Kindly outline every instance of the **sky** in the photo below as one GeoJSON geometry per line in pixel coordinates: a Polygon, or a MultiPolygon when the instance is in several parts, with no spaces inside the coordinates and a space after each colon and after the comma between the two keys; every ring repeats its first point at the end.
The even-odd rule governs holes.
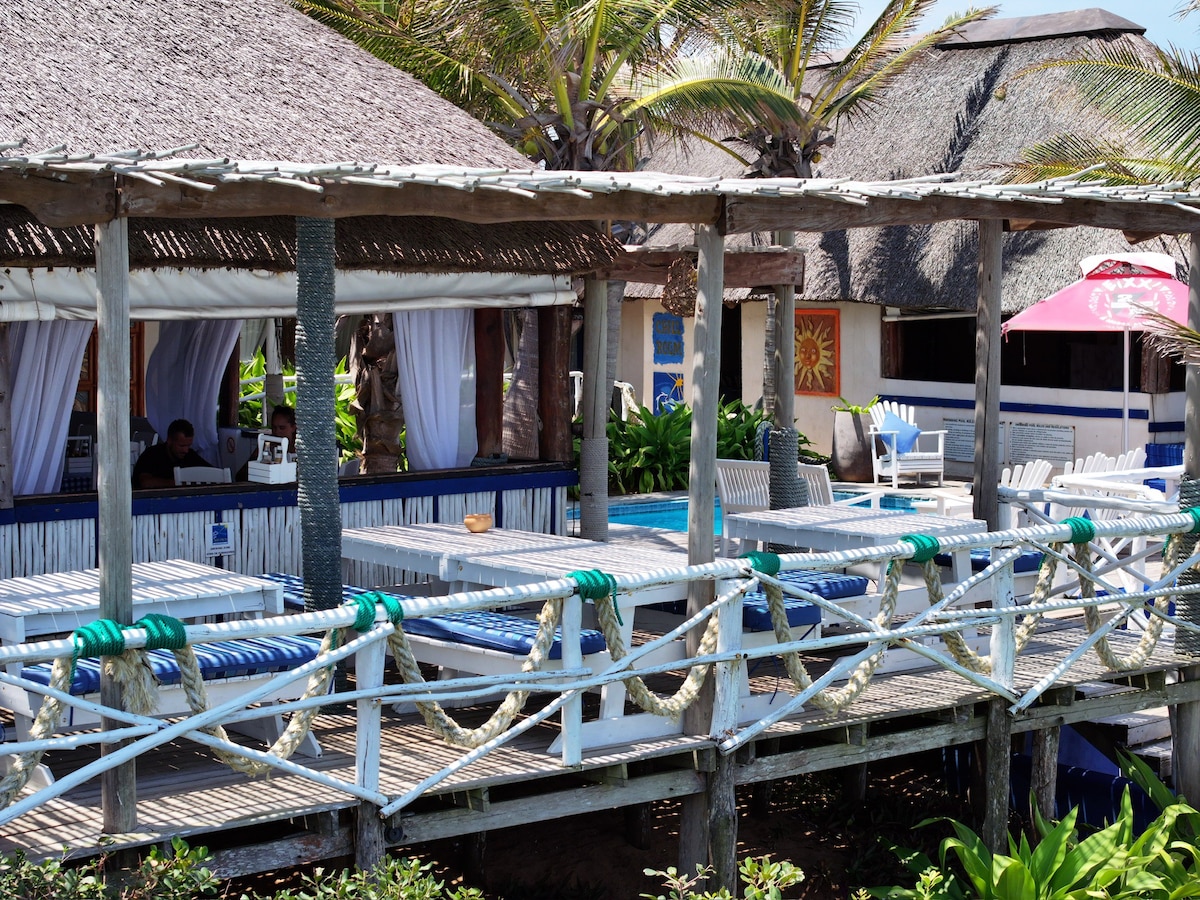
{"type": "MultiPolygon", "coordinates": [[[[1165,49],[1170,45],[1188,51],[1200,51],[1200,12],[1193,13],[1181,20],[1174,17],[1173,13],[1179,8],[1179,0],[992,0],[991,4],[999,7],[996,18],[1009,18],[1096,7],[1101,8],[1147,28],[1146,37],[1165,49]]],[[[939,0],[925,19],[930,27],[937,27],[950,15],[970,8],[990,5],[986,0],[939,0]]],[[[861,11],[860,23],[872,21],[886,5],[885,0],[859,0],[861,11]]]]}

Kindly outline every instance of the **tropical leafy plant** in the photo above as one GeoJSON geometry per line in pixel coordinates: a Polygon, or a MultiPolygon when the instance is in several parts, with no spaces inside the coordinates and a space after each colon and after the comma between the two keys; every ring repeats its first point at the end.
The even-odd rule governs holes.
{"type": "Polygon", "coordinates": [[[1181,839],[1181,832],[1191,837],[1200,813],[1183,802],[1171,802],[1141,834],[1135,834],[1131,796],[1126,786],[1114,823],[1080,839],[1076,827],[1077,807],[1056,824],[1045,820],[1033,805],[1038,842],[1032,844],[1024,833],[1019,840],[1009,836],[1009,855],[991,853],[976,833],[958,821],[947,820],[955,833],[941,842],[939,865],[934,865],[924,854],[897,851],[918,878],[915,888],[891,887],[869,889],[870,896],[889,898],[926,898],[1008,900],[1067,900],[1071,898],[1200,897],[1200,852],[1190,840],[1181,839]],[[952,870],[951,857],[958,869],[952,870]]]}
{"type": "MultiPolygon", "coordinates": [[[[253,395],[262,393],[262,379],[265,375],[265,359],[260,349],[254,357],[240,364],[240,380],[245,382],[251,379],[260,379],[256,382],[242,383],[238,414],[239,427],[249,429],[261,428],[263,403],[262,397],[253,395]]],[[[356,395],[354,385],[347,383],[335,384],[335,433],[343,462],[354,457],[361,449],[361,441],[357,433],[356,420],[350,406],[356,395]]],[[[344,356],[335,367],[335,375],[345,375],[348,371],[348,361],[344,356]]],[[[285,363],[282,368],[285,376],[295,375],[295,365],[285,363]]],[[[402,432],[400,441],[403,445],[404,436],[402,432]]]]}
{"type": "Polygon", "coordinates": [[[717,449],[716,454],[718,458],[729,459],[753,459],[759,429],[765,418],[764,410],[755,410],[738,399],[734,399],[719,405],[716,434],[717,449]]]}
{"type": "Polygon", "coordinates": [[[610,490],[617,494],[680,490],[687,487],[690,450],[692,412],[688,406],[682,404],[657,416],[643,406],[639,411],[639,421],[625,421],[611,414],[607,429],[610,451],[609,468],[610,490]]]}
{"type": "Polygon", "coordinates": [[[868,414],[872,407],[882,401],[879,395],[875,395],[872,399],[865,404],[860,405],[850,403],[844,397],[839,397],[839,403],[830,408],[836,412],[840,411],[849,412],[855,414],[868,414]]]}
{"type": "MultiPolygon", "coordinates": [[[[799,883],[804,879],[804,871],[787,861],[772,861],[769,856],[745,858],[739,865],[739,877],[744,886],[741,896],[749,900],[780,900],[783,896],[783,890],[799,883]]],[[[665,870],[644,869],[644,875],[661,877],[669,889],[669,894],[645,894],[639,895],[647,900],[733,900],[734,895],[724,888],[713,892],[697,891],[712,873],[712,868],[698,865],[695,876],[689,876],[672,867],[665,870]]]]}

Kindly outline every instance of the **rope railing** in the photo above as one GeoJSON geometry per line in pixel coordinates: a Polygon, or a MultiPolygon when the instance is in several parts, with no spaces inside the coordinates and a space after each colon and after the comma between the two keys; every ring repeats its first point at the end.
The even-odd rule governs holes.
{"type": "MultiPolygon", "coordinates": [[[[705,680],[714,676],[730,685],[753,660],[781,656],[795,693],[787,703],[715,742],[722,752],[732,752],[771,725],[807,705],[831,712],[845,710],[868,688],[888,648],[904,648],[982,688],[1010,699],[1014,714],[1025,708],[1092,649],[1109,672],[1142,668],[1152,656],[1165,624],[1196,632],[1197,626],[1172,616],[1162,601],[1200,591],[1200,585],[1179,587],[1172,582],[1197,561],[1180,557],[1174,536],[1200,530],[1200,512],[1190,510],[1111,521],[1073,520],[987,534],[941,538],[913,534],[889,546],[827,553],[752,556],[630,576],[585,572],[535,585],[416,598],[369,592],[336,609],[254,620],[184,625],[173,620],[147,618],[130,627],[100,622],[65,639],[0,647],[0,681],[46,697],[27,741],[4,747],[17,758],[0,784],[0,821],[8,821],[122,761],[182,736],[200,743],[237,770],[252,777],[273,769],[306,778],[394,812],[424,790],[553,715],[582,692],[621,682],[644,714],[675,722],[696,699],[705,680]],[[367,699],[415,702],[430,729],[467,754],[398,798],[382,795],[377,784],[348,783],[288,758],[323,706],[367,699]],[[539,600],[543,603],[532,653],[510,673],[426,682],[404,628],[404,620],[456,611],[499,608],[539,600]],[[247,690],[242,698],[210,708],[190,650],[195,645],[233,638],[324,632],[317,659],[247,690]],[[968,646],[961,633],[988,629],[1007,619],[1018,622],[1013,638],[1018,653],[1046,614],[1078,609],[1090,633],[1081,646],[1024,692],[992,673],[992,659],[968,646]],[[620,616],[638,591],[700,579],[718,583],[717,599],[647,645],[625,646],[620,616]],[[1134,536],[1165,539],[1162,576],[1142,591],[1097,596],[1096,540],[1134,536]],[[856,563],[888,562],[875,615],[864,616],[777,577],[790,569],[841,569],[856,563]],[[607,666],[545,670],[547,651],[559,628],[564,644],[578,640],[578,625],[564,621],[564,604],[592,603],[612,660],[607,666]],[[405,681],[365,691],[329,691],[332,668],[371,643],[386,641],[405,681]],[[177,722],[154,719],[155,684],[146,680],[140,654],[155,647],[176,653],[192,714],[177,722]],[[1024,604],[1002,595],[991,607],[968,609],[953,606],[968,595],[974,603],[987,583],[1009,569],[1021,546],[1047,549],[1036,587],[1024,604]],[[767,597],[776,643],[742,648],[739,633],[721,639],[719,613],[760,585],[767,597]],[[69,694],[73,661],[97,654],[109,659],[128,699],[126,710],[113,710],[69,694]],[[120,740],[130,743],[31,795],[22,792],[42,753],[120,740]],[[946,591],[934,556],[978,547],[998,550],[992,566],[946,591]],[[258,716],[289,715],[289,726],[275,746],[263,751],[233,743],[223,728],[258,716]],[[784,602],[789,596],[820,606],[826,621],[841,620],[851,631],[797,640],[787,622],[784,602]],[[58,719],[68,703],[115,720],[112,731],[58,736],[58,719]],[[920,566],[926,606],[905,622],[895,619],[905,563],[920,566]],[[452,699],[478,699],[504,695],[488,722],[468,729],[454,721],[445,706],[452,699]],[[704,631],[697,654],[661,661],[652,658],[695,628],[704,631]],[[1119,651],[1111,645],[1112,631],[1143,610],[1148,618],[1141,635],[1119,651]],[[53,660],[49,687],[19,678],[4,667],[53,660]],[[845,649],[852,651],[817,678],[807,672],[802,655],[845,649]],[[282,681],[308,679],[301,697],[254,709],[282,681]],[[648,677],[683,672],[681,687],[665,697],[647,687],[648,677]],[[1080,597],[1061,596],[1060,568],[1076,583],[1080,597]],[[524,710],[534,692],[551,696],[551,702],[532,714],[524,710]],[[1113,613],[1102,621],[1099,607],[1113,613]]],[[[578,764],[564,749],[564,765],[578,764]]]]}

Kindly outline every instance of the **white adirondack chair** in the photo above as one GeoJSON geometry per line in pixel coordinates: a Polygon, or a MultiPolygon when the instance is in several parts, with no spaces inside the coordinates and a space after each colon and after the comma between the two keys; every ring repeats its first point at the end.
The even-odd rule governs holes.
{"type": "MultiPolygon", "coordinates": [[[[1004,468],[999,482],[1000,486],[1016,490],[1036,490],[1048,486],[1053,466],[1048,460],[1036,459],[1023,464],[1018,464],[1013,469],[1004,468]]],[[[1008,510],[1007,521],[1002,523],[1002,528],[1011,528],[1022,527],[1036,523],[1027,521],[1028,515],[1023,515],[1020,507],[1010,504],[1004,504],[1008,510]]]]}
{"type": "MultiPolygon", "coordinates": [[[[726,515],[770,509],[769,462],[725,459],[716,459],[716,487],[722,510],[721,552],[728,555],[733,549],[725,525],[726,515]]],[[[824,466],[797,463],[798,476],[807,482],[809,489],[809,505],[844,505],[873,500],[877,495],[868,493],[844,500],[834,500],[828,469],[824,466]]]]}
{"type": "Polygon", "coordinates": [[[931,474],[937,476],[937,485],[941,486],[944,476],[944,446],[946,430],[920,432],[910,452],[897,452],[893,449],[901,434],[885,425],[889,413],[911,426],[916,427],[914,407],[889,401],[882,401],[871,407],[872,425],[869,432],[874,437],[873,462],[874,481],[878,484],[882,478],[891,478],[893,488],[898,488],[899,477],[903,475],[916,476],[919,483],[923,474],[931,474]]]}

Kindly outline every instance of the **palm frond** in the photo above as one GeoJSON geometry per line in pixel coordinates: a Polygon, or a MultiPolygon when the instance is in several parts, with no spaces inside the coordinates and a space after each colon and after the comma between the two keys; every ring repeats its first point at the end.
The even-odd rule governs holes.
{"type": "Polygon", "coordinates": [[[672,120],[694,127],[732,121],[744,128],[768,122],[777,128],[807,127],[811,118],[793,102],[789,83],[768,60],[753,53],[734,56],[681,59],[669,72],[643,83],[627,107],[628,111],[645,110],[657,120],[672,120]]]}
{"type": "Polygon", "coordinates": [[[1062,69],[1078,89],[1083,102],[1104,112],[1122,129],[1135,136],[1147,156],[1169,159],[1175,165],[1200,168],[1200,59],[1196,55],[1172,56],[1160,51],[1155,60],[1147,60],[1125,47],[1109,47],[1083,58],[1051,61],[1028,70],[1062,69]]]}
{"type": "Polygon", "coordinates": [[[1143,344],[1162,354],[1178,358],[1188,364],[1200,364],[1200,333],[1186,325],[1182,325],[1170,317],[1156,311],[1147,310],[1143,313],[1142,321],[1145,326],[1143,344]]]}

